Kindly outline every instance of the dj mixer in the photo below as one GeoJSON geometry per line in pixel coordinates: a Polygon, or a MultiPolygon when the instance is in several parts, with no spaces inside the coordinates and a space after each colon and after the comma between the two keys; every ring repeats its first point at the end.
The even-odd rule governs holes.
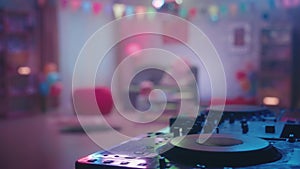
{"type": "Polygon", "coordinates": [[[227,168],[245,168],[249,169],[260,168],[258,169],[274,168],[295,169],[300,167],[300,124],[297,122],[281,122],[278,118],[278,114],[262,106],[240,106],[231,105],[222,110],[222,118],[218,124],[211,133],[202,132],[206,125],[210,125],[207,119],[209,111],[216,112],[220,109],[214,106],[207,110],[200,112],[198,118],[184,117],[175,117],[170,119],[170,127],[162,132],[147,133],[104,151],[99,151],[77,160],[75,165],[77,169],[127,168],[227,168]]]}

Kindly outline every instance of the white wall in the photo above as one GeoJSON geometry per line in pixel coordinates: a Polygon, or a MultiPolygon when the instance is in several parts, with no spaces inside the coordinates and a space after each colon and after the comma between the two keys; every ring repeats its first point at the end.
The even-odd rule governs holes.
{"type": "MultiPolygon", "coordinates": [[[[60,6],[58,11],[59,33],[59,54],[60,68],[59,68],[63,85],[64,86],[62,94],[61,103],[63,111],[64,110],[72,110],[71,97],[72,79],[74,68],[75,63],[80,51],[85,43],[92,34],[106,24],[111,21],[112,15],[106,15],[101,12],[103,14],[95,15],[91,13],[86,13],[81,10],[73,11],[69,8],[63,9],[60,6]]],[[[97,77],[97,85],[109,85],[111,80],[107,77],[111,76],[113,69],[114,71],[115,59],[114,52],[110,52],[106,57],[102,65],[102,69],[106,71],[105,76],[97,77]]],[[[103,39],[107,42],[114,40],[114,30],[111,30],[103,39]]],[[[81,71],[82,74],[78,75],[83,77],[81,86],[86,86],[84,78],[90,75],[86,73],[81,71]]],[[[89,68],[91,62],[88,57],[86,60],[86,68],[89,68]]],[[[102,45],[99,43],[99,47],[101,50],[102,45]]],[[[105,3],[107,1],[100,1],[105,3]]]]}
{"type": "MultiPolygon", "coordinates": [[[[265,5],[257,5],[262,8],[243,15],[239,15],[231,17],[222,18],[217,22],[210,21],[207,15],[203,16],[199,16],[191,20],[191,22],[201,29],[206,34],[213,43],[219,53],[225,69],[228,89],[227,96],[233,98],[239,96],[241,91],[240,87],[236,79],[235,74],[237,70],[244,69],[247,63],[251,62],[256,69],[258,65],[259,53],[259,31],[261,19],[261,14],[265,5]],[[232,28],[236,23],[250,26],[250,35],[252,40],[248,51],[244,52],[238,52],[233,50],[230,44],[229,38],[232,37],[232,28]]],[[[62,98],[62,105],[70,109],[71,105],[71,84],[74,65],[77,57],[86,40],[98,29],[113,19],[113,14],[109,15],[101,13],[98,17],[91,14],[87,14],[81,11],[75,12],[69,9],[63,9],[59,8],[58,13],[59,21],[60,69],[64,88],[62,98]]],[[[190,57],[194,64],[199,67],[199,78],[201,94],[201,97],[206,100],[210,98],[210,83],[206,71],[203,67],[202,64],[195,60],[195,55],[185,47],[181,45],[165,45],[160,42],[154,45],[172,52],[179,56],[186,56],[190,57]]],[[[111,76],[116,66],[117,53],[122,51],[115,52],[113,49],[106,58],[105,62],[99,71],[100,73],[96,79],[96,83],[99,84],[109,85],[111,76]]],[[[222,3],[229,4],[236,1],[231,0],[221,1],[216,0],[212,1],[184,1],[184,6],[188,8],[191,7],[198,7],[198,8],[212,4],[218,4],[222,3]]],[[[126,29],[121,31],[122,27],[117,28],[102,38],[109,42],[114,41],[118,33],[126,33],[126,29]]],[[[200,42],[193,38],[193,32],[189,32],[189,41],[196,44],[200,42]]],[[[121,1],[124,3],[136,3],[136,1],[121,1]]],[[[89,74],[82,73],[81,77],[89,76],[89,74]]],[[[108,1],[100,1],[104,3],[113,3],[107,0],[108,1]]],[[[91,64],[87,58],[87,69],[90,63],[91,64]]],[[[127,29],[132,29],[134,25],[132,25],[127,29]]],[[[85,86],[84,79],[81,86],[85,86]]],[[[144,4],[151,4],[143,1],[144,4]]],[[[247,1],[239,0],[242,2],[249,2],[247,1]]],[[[101,44],[99,44],[99,48],[101,48],[101,44]]],[[[259,2],[251,1],[257,3],[259,2]]]]}

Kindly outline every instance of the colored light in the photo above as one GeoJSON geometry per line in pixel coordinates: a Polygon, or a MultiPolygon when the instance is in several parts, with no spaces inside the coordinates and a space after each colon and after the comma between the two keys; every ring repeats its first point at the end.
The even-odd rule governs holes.
{"type": "Polygon", "coordinates": [[[279,100],[280,101],[278,97],[264,97],[263,102],[265,105],[275,106],[279,104],[279,100]]]}
{"type": "Polygon", "coordinates": [[[129,43],[126,47],[126,52],[129,56],[130,55],[137,52],[141,50],[141,48],[139,44],[135,43],[129,43]]]}
{"type": "Polygon", "coordinates": [[[134,7],[132,6],[127,6],[125,11],[125,15],[133,15],[134,13],[134,7]]]}
{"type": "Polygon", "coordinates": [[[150,7],[147,9],[147,17],[150,19],[154,19],[156,14],[156,10],[154,8],[150,7]]]}
{"type": "Polygon", "coordinates": [[[230,11],[231,15],[236,15],[237,13],[238,8],[236,4],[231,4],[230,7],[230,11]]]}
{"type": "Polygon", "coordinates": [[[300,5],[300,0],[294,0],[294,5],[296,6],[300,5]]]}
{"type": "Polygon", "coordinates": [[[153,0],[152,3],[153,7],[157,9],[161,8],[164,4],[166,2],[163,0],[153,0]]]}
{"type": "Polygon", "coordinates": [[[141,6],[137,6],[135,10],[136,14],[138,14],[137,17],[139,19],[143,19],[145,15],[146,9],[145,7],[141,6]]]}
{"type": "Polygon", "coordinates": [[[228,13],[228,9],[226,5],[221,5],[220,7],[220,11],[221,15],[226,15],[228,13]]]}
{"type": "Polygon", "coordinates": [[[107,4],[104,6],[104,10],[105,14],[110,15],[113,11],[113,10],[110,4],[107,4]]]}
{"type": "Polygon", "coordinates": [[[179,11],[179,16],[183,18],[186,18],[188,14],[188,12],[186,8],[180,8],[179,11]]]}
{"type": "Polygon", "coordinates": [[[28,67],[19,67],[17,71],[18,71],[18,74],[23,75],[29,75],[31,73],[31,69],[28,67]]]}
{"type": "Polygon", "coordinates": [[[211,21],[216,22],[220,19],[219,18],[218,15],[211,15],[210,17],[211,21]]]}
{"type": "Polygon", "coordinates": [[[135,11],[137,12],[135,13],[145,13],[146,12],[146,8],[142,6],[137,6],[135,11]]]}
{"type": "Polygon", "coordinates": [[[268,1],[270,8],[271,9],[275,9],[276,8],[276,4],[275,0],[268,0],[268,1]]]}
{"type": "Polygon", "coordinates": [[[283,2],[282,2],[284,6],[284,7],[288,8],[292,6],[292,1],[288,0],[283,0],[283,2]]]}
{"type": "Polygon", "coordinates": [[[211,5],[213,6],[210,6],[208,10],[210,15],[217,15],[219,10],[217,6],[215,5],[211,5]]]}
{"type": "Polygon", "coordinates": [[[96,14],[100,13],[100,12],[102,8],[102,4],[98,3],[99,2],[94,2],[93,5],[93,13],[96,14]]]}
{"type": "Polygon", "coordinates": [[[183,3],[183,0],[175,0],[175,2],[179,5],[183,3]]]}
{"type": "Polygon", "coordinates": [[[74,9],[74,11],[79,9],[81,5],[81,1],[79,0],[72,0],[71,3],[71,7],[73,11],[74,9]]]}
{"type": "Polygon", "coordinates": [[[125,12],[125,5],[123,4],[114,4],[113,7],[113,11],[116,19],[117,18],[121,18],[122,17],[124,12],[125,12]]]}
{"type": "Polygon", "coordinates": [[[195,17],[197,13],[197,9],[194,7],[195,8],[191,8],[189,11],[189,16],[191,17],[195,17]]]}
{"type": "Polygon", "coordinates": [[[61,0],[61,4],[62,8],[66,8],[68,3],[68,1],[66,0],[61,0]]]}
{"type": "Polygon", "coordinates": [[[92,6],[90,2],[89,1],[86,1],[82,2],[82,7],[83,11],[88,12],[91,10],[91,6],[92,6]]]}
{"type": "Polygon", "coordinates": [[[241,3],[239,7],[240,7],[240,11],[244,13],[247,12],[247,7],[246,3],[241,3]]]}

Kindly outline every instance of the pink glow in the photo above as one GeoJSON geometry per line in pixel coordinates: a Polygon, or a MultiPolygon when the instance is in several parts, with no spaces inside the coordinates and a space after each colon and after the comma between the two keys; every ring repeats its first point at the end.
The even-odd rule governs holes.
{"type": "Polygon", "coordinates": [[[135,43],[129,43],[126,47],[125,49],[127,54],[129,55],[139,51],[141,50],[141,46],[139,44],[135,43]]]}
{"type": "Polygon", "coordinates": [[[100,13],[100,12],[102,8],[102,4],[98,3],[99,2],[94,2],[93,5],[93,10],[94,14],[96,14],[100,13]]]}

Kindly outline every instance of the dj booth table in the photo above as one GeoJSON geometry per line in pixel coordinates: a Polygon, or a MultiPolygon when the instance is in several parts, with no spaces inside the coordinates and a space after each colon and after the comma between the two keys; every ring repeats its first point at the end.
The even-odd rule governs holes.
{"type": "MultiPolygon", "coordinates": [[[[94,152],[101,150],[101,148],[96,144],[80,129],[76,116],[59,116],[52,114],[40,115],[27,118],[0,120],[0,168],[11,169],[15,169],[19,168],[26,169],[74,169],[76,160],[94,152]]],[[[167,127],[169,123],[169,118],[174,115],[170,114],[165,114],[154,122],[142,124],[135,123],[125,119],[119,113],[114,112],[105,119],[111,124],[111,125],[119,129],[117,131],[132,138],[148,132],[158,131],[167,127]]],[[[101,144],[105,147],[112,147],[117,145],[126,140],[118,138],[117,139],[113,133],[117,130],[111,130],[103,128],[98,130],[94,130],[91,134],[101,141],[101,144]]],[[[227,124],[219,130],[222,134],[223,130],[237,131],[241,130],[239,125],[231,126],[227,124]]],[[[256,130],[253,130],[253,124],[257,128],[264,125],[256,125],[249,121],[249,134],[257,135],[256,130]]],[[[83,120],[88,121],[92,124],[97,122],[93,116],[84,118],[83,120]]],[[[128,116],[136,116],[136,114],[130,114],[129,112],[128,116]]],[[[140,117],[149,118],[143,115],[140,117]]],[[[298,161],[299,155],[296,155],[298,161]]],[[[278,137],[277,132],[274,134],[278,137]]],[[[299,152],[297,148],[297,154],[299,152]]]]}
{"type": "MultiPolygon", "coordinates": [[[[49,115],[39,115],[37,116],[19,119],[14,119],[0,120],[0,168],[11,169],[73,169],[77,159],[81,157],[102,149],[97,145],[82,131],[70,130],[70,128],[79,128],[75,115],[70,117],[49,115]]],[[[120,117],[116,113],[111,116],[107,117],[107,120],[120,127],[120,132],[129,136],[130,137],[134,137],[152,131],[156,131],[165,127],[168,125],[168,116],[157,122],[144,125],[138,125],[135,123],[123,121],[120,124],[120,117]]],[[[103,140],[102,144],[109,147],[119,144],[123,141],[114,137],[113,131],[107,130],[95,130],[93,133],[103,140]]],[[[89,117],[89,119],[93,119],[93,117],[89,117]]]]}

